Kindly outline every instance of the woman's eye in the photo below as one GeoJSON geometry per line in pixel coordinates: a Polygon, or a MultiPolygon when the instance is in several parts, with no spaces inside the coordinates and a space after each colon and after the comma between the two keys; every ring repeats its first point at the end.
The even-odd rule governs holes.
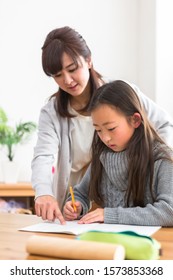
{"type": "Polygon", "coordinates": [[[74,68],[69,70],[70,73],[75,72],[73,71],[77,70],[77,67],[74,68]]]}

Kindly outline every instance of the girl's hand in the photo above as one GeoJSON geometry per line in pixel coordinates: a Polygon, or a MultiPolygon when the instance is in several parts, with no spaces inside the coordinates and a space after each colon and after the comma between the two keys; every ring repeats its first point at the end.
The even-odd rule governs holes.
{"type": "Polygon", "coordinates": [[[102,208],[97,208],[97,209],[88,213],[81,218],[78,223],[81,224],[88,224],[96,222],[104,222],[104,209],[102,208]]]}
{"type": "Polygon", "coordinates": [[[82,210],[82,206],[80,202],[78,201],[75,202],[76,209],[76,213],[74,210],[73,206],[72,201],[68,201],[64,206],[63,211],[63,215],[65,219],[66,220],[68,221],[77,219],[79,217],[82,210]]]}

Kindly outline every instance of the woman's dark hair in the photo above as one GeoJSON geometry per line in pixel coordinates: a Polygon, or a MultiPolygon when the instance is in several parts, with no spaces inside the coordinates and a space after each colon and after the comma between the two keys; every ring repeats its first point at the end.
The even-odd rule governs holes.
{"type": "MultiPolygon", "coordinates": [[[[79,56],[82,56],[85,60],[91,57],[91,52],[84,39],[78,32],[71,28],[67,26],[64,27],[58,28],[53,30],[47,35],[46,39],[42,48],[42,64],[44,72],[49,76],[55,75],[57,73],[62,70],[62,58],[63,52],[70,56],[73,60],[77,68],[79,61],[79,56]]],[[[57,92],[51,96],[51,98],[55,96],[56,98],[55,108],[58,113],[63,117],[73,117],[73,115],[68,112],[68,106],[69,94],[60,88],[57,92]]],[[[90,70],[90,78],[91,96],[95,90],[99,87],[101,79],[102,78],[100,74],[94,70],[93,65],[90,70]]],[[[84,111],[87,109],[89,104],[82,110],[84,111]]]]}
{"type": "MultiPolygon", "coordinates": [[[[128,84],[121,80],[117,80],[102,86],[98,89],[96,91],[92,98],[89,109],[90,113],[102,104],[107,104],[121,111],[128,119],[136,112],[140,114],[142,121],[139,127],[135,129],[134,133],[128,144],[127,152],[128,158],[128,185],[126,195],[126,205],[129,206],[130,201],[133,201],[134,206],[144,206],[144,196],[146,183],[149,179],[151,194],[154,200],[153,188],[154,162],[161,158],[172,160],[167,150],[162,147],[166,144],[159,136],[148,120],[138,97],[133,88],[128,84]],[[164,145],[158,145],[159,148],[155,154],[153,154],[153,145],[158,142],[164,145]]],[[[103,201],[100,190],[102,167],[100,160],[100,154],[108,149],[108,148],[100,139],[95,131],[92,147],[91,177],[89,191],[90,199],[95,201],[99,205],[103,206],[103,201]]]]}

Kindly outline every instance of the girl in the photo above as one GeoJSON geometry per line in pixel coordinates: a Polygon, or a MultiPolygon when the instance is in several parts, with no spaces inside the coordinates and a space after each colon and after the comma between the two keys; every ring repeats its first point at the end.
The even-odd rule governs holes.
{"type": "MultiPolygon", "coordinates": [[[[36,214],[44,219],[53,220],[57,217],[62,224],[64,221],[61,211],[70,184],[74,185],[80,182],[90,162],[91,158],[90,149],[93,137],[94,131],[91,118],[88,111],[89,104],[94,91],[106,82],[99,73],[94,70],[92,61],[91,52],[85,41],[80,34],[70,27],[66,26],[52,31],[48,34],[42,48],[42,63],[43,69],[47,76],[52,77],[58,86],[58,90],[41,110],[39,119],[38,130],[38,138],[34,152],[32,163],[32,184],[35,190],[35,208],[36,214]],[[52,167],[55,161],[55,173],[52,175],[52,167]]],[[[165,139],[169,143],[173,142],[173,123],[169,116],[135,87],[136,91],[144,106],[151,121],[157,130],[165,139]]]]}
{"type": "Polygon", "coordinates": [[[148,120],[144,109],[136,93],[130,85],[122,81],[116,81],[104,85],[97,90],[92,100],[90,108],[93,124],[95,131],[92,148],[92,162],[80,184],[74,188],[76,211],[75,213],[71,201],[67,201],[64,207],[64,216],[66,220],[72,220],[82,217],[78,223],[90,223],[97,222],[140,225],[163,226],[173,226],[173,168],[172,151],[159,136],[148,120]],[[100,207],[87,214],[91,200],[94,200],[100,207]]]}

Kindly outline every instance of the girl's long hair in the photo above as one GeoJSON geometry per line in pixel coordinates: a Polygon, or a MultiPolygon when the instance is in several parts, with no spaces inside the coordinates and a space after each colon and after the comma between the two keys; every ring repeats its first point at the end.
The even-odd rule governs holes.
{"type": "MultiPolygon", "coordinates": [[[[154,162],[161,158],[173,161],[166,148],[164,150],[163,146],[165,143],[159,136],[148,120],[144,110],[137,95],[131,86],[123,81],[117,80],[102,86],[96,91],[91,101],[90,112],[102,104],[107,104],[119,110],[128,118],[137,112],[141,115],[142,122],[138,128],[136,128],[134,133],[128,144],[127,152],[128,158],[128,185],[126,195],[126,204],[128,207],[131,200],[134,206],[144,206],[144,194],[147,181],[149,180],[151,193],[154,201],[154,198],[152,186],[153,184],[154,166],[154,162]],[[153,147],[154,143],[161,143],[159,150],[153,155],[153,147]]],[[[100,187],[102,170],[102,165],[100,161],[100,156],[102,152],[107,150],[108,148],[100,139],[96,132],[95,132],[92,145],[91,177],[89,191],[90,199],[95,201],[98,205],[103,206],[103,199],[101,195],[100,187]]]]}
{"type": "MultiPolygon", "coordinates": [[[[85,60],[91,57],[91,52],[84,39],[78,32],[71,28],[67,26],[64,27],[58,28],[51,31],[47,36],[45,40],[44,44],[42,48],[42,64],[44,72],[49,76],[52,76],[62,70],[62,57],[63,53],[68,54],[72,59],[77,67],[80,60],[81,55],[85,60]]],[[[56,99],[55,108],[58,113],[63,117],[74,117],[68,110],[69,94],[60,88],[59,88],[57,92],[53,94],[50,98],[55,97],[56,99]]],[[[90,80],[91,96],[96,89],[100,86],[100,81],[103,84],[102,76],[98,72],[94,70],[93,65],[90,70],[90,80]]],[[[90,104],[90,99],[86,107],[80,112],[85,112],[90,104]]]]}

